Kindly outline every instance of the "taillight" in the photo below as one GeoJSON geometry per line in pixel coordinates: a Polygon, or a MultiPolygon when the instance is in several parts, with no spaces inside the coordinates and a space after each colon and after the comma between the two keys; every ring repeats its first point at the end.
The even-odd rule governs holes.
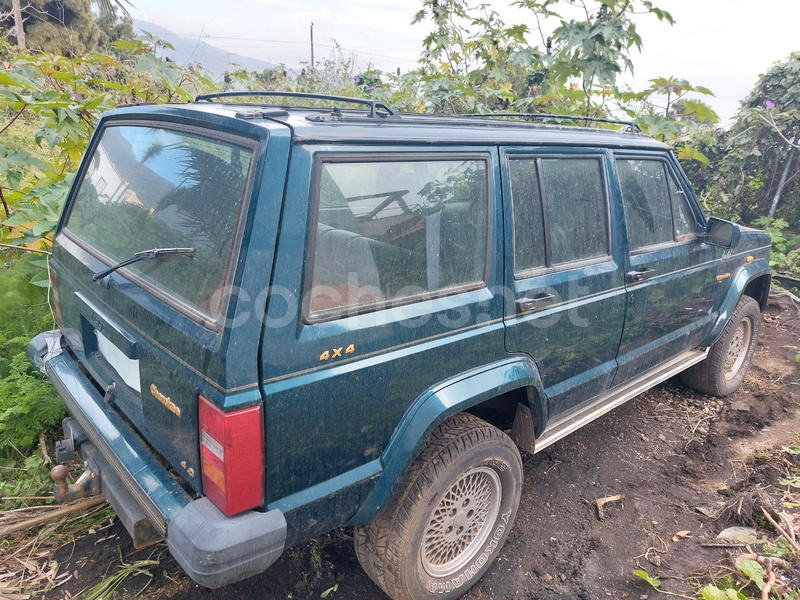
{"type": "Polygon", "coordinates": [[[51,285],[51,291],[53,300],[54,310],[56,317],[57,326],[61,329],[63,329],[63,321],[60,307],[60,303],[58,291],[58,279],[55,271],[50,268],[49,271],[49,277],[51,285]]]}
{"type": "Polygon", "coordinates": [[[264,475],[264,443],[262,415],[260,406],[243,409],[225,413],[202,396],[199,396],[199,416],[200,450],[203,492],[222,512],[229,516],[260,506],[263,501],[264,475]]]}

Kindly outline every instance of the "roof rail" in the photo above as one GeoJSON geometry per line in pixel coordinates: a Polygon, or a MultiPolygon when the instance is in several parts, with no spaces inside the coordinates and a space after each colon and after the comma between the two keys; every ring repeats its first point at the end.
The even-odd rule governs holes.
{"type": "Polygon", "coordinates": [[[459,117],[478,118],[484,117],[491,118],[509,117],[513,118],[530,119],[541,119],[566,120],[603,123],[621,125],[626,126],[631,133],[642,132],[641,128],[633,121],[628,121],[571,115],[550,114],[542,113],[514,113],[492,112],[488,113],[458,114],[459,117]]]}
{"type": "Polygon", "coordinates": [[[389,107],[380,101],[324,94],[300,92],[276,91],[245,91],[237,92],[222,92],[198,95],[194,102],[209,101],[219,98],[254,96],[279,97],[309,98],[314,99],[327,100],[338,102],[364,105],[370,107],[369,113],[369,117],[382,116],[394,116],[396,113],[389,107]],[[380,115],[377,111],[380,110],[385,111],[386,115],[380,115]]]}

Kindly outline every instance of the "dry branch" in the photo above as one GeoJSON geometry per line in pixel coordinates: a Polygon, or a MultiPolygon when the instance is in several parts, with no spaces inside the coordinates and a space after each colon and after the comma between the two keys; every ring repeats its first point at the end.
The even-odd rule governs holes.
{"type": "Polygon", "coordinates": [[[53,463],[47,451],[46,444],[46,437],[44,432],[40,432],[38,438],[39,444],[43,462],[44,465],[49,465],[53,463]]]}
{"type": "Polygon", "coordinates": [[[601,498],[596,500],[597,515],[599,520],[604,520],[604,513],[603,508],[605,504],[622,500],[624,496],[620,495],[614,495],[601,498]]]}
{"type": "Polygon", "coordinates": [[[766,584],[762,590],[762,600],[769,600],[769,596],[773,586],[776,581],[776,576],[774,571],[770,570],[768,580],[766,584]]]}
{"type": "Polygon", "coordinates": [[[767,519],[773,526],[787,541],[791,545],[795,551],[800,552],[800,545],[788,535],[784,529],[775,521],[766,509],[762,507],[762,511],[767,519]]]}
{"type": "Polygon", "coordinates": [[[76,503],[62,506],[47,512],[17,523],[0,528],[0,537],[13,533],[26,530],[33,527],[40,525],[54,518],[64,516],[72,513],[81,511],[106,502],[105,496],[95,496],[80,501],[76,503]]]}

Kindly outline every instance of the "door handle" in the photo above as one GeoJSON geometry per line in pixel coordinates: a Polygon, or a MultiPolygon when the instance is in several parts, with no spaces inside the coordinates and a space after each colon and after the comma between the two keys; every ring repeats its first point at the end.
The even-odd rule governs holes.
{"type": "Polygon", "coordinates": [[[628,283],[634,283],[643,281],[652,277],[655,273],[655,269],[649,268],[631,271],[627,273],[627,279],[628,283]]]}
{"type": "Polygon", "coordinates": [[[555,298],[555,294],[541,293],[534,296],[524,297],[516,301],[516,305],[517,311],[523,311],[542,306],[552,303],[555,298]]]}

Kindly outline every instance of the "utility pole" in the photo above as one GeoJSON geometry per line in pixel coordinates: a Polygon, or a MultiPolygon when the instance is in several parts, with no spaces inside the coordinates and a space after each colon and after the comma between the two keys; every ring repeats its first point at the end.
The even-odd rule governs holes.
{"type": "Polygon", "coordinates": [[[12,8],[18,48],[21,50],[26,50],[26,43],[22,13],[20,0],[12,0],[12,8]]]}
{"type": "Polygon", "coordinates": [[[310,39],[311,61],[311,69],[313,70],[315,67],[314,44],[314,26],[313,21],[310,26],[310,39]]]}

